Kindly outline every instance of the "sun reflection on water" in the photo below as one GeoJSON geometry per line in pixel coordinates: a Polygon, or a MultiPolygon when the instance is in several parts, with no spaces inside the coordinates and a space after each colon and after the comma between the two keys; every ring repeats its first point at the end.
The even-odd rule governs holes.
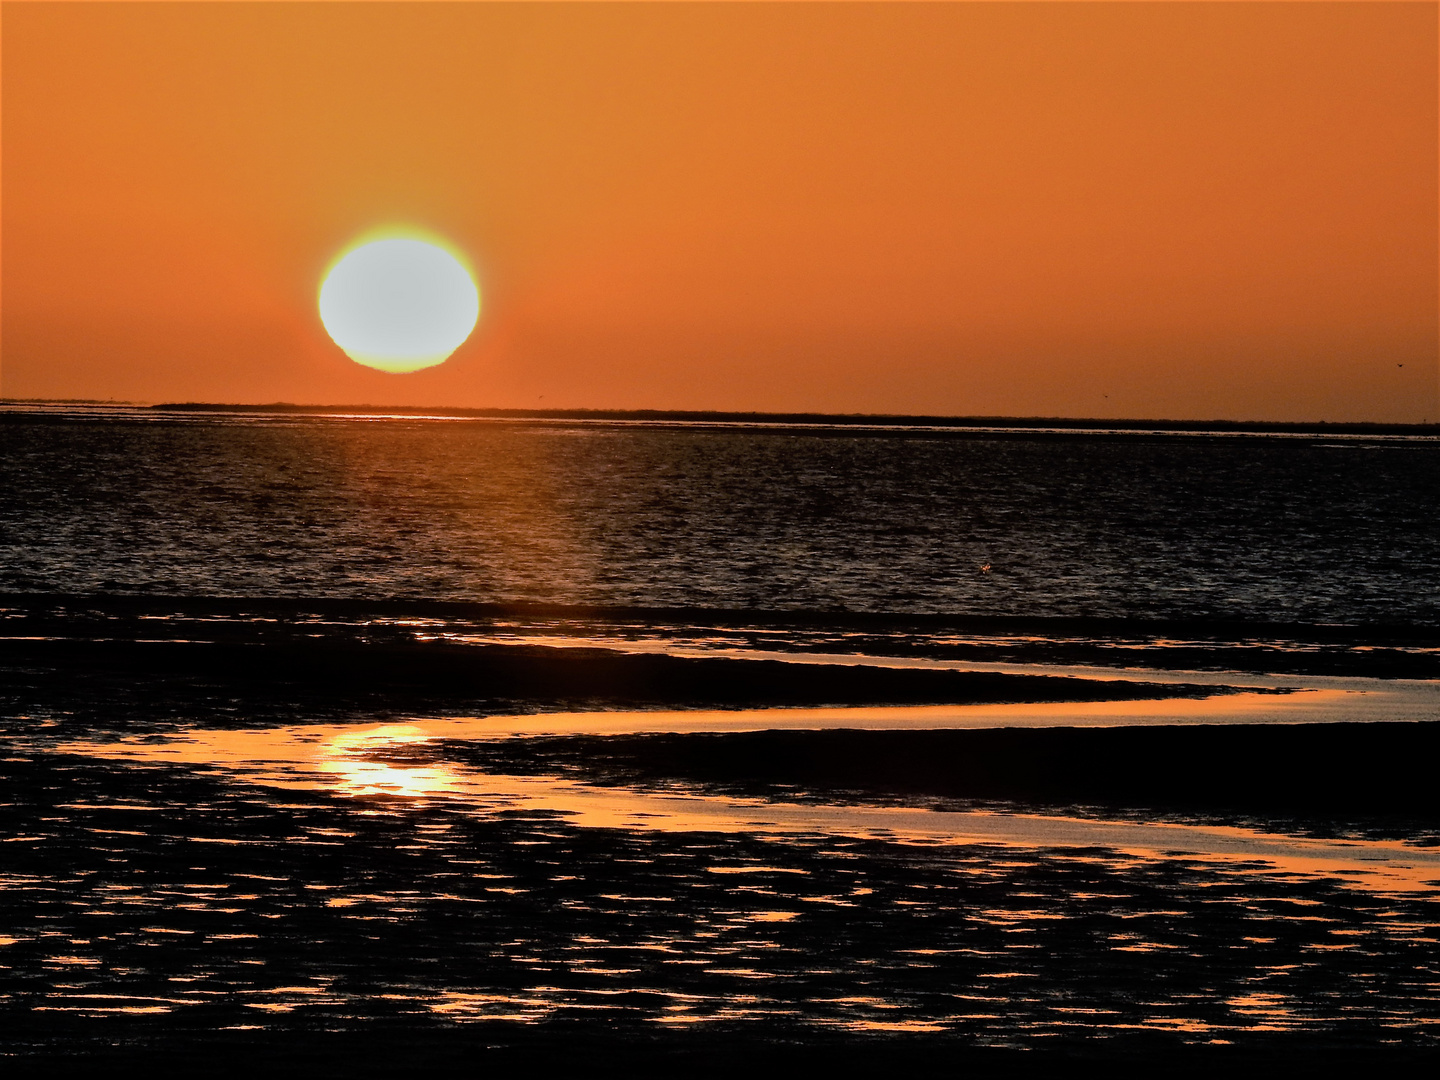
{"type": "MultiPolygon", "coordinates": [[[[471,814],[523,811],[561,815],[570,826],[646,832],[711,832],[759,835],[821,834],[879,839],[902,844],[1000,844],[1022,848],[1101,849],[1149,859],[1223,863],[1238,872],[1305,878],[1335,878],[1354,888],[1375,891],[1440,891],[1440,851],[1393,842],[1313,839],[1229,826],[1202,826],[1071,817],[1059,814],[932,810],[914,807],[801,804],[679,790],[658,792],[587,784],[558,776],[495,775],[438,757],[443,740],[503,736],[514,717],[417,721],[373,726],[309,725],[221,731],[194,729],[161,740],[145,739],[63,744],[61,751],[142,763],[196,765],[267,785],[320,790],[351,799],[445,800],[471,814]]],[[[747,873],[751,867],[711,867],[714,873],[747,873]]]]}
{"type": "Polygon", "coordinates": [[[318,744],[316,764],[318,771],[331,779],[341,794],[353,797],[388,795],[412,798],[456,797],[465,793],[466,785],[460,773],[445,765],[398,765],[374,759],[376,754],[390,752],[430,741],[430,736],[416,725],[393,724],[335,735],[318,744]]]}

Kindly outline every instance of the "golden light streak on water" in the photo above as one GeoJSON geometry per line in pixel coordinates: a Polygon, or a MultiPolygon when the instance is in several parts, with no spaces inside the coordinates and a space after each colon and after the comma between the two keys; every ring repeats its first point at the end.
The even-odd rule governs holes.
{"type": "MultiPolygon", "coordinates": [[[[833,835],[883,839],[902,844],[992,844],[1036,848],[1099,848],[1144,859],[1186,859],[1259,874],[1338,878],[1353,887],[1382,893],[1440,889],[1440,851],[1391,842],[1311,839],[1244,828],[1096,819],[1047,814],[799,804],[701,794],[659,793],[593,786],[562,778],[497,775],[439,760],[412,766],[376,757],[443,739],[493,739],[526,730],[527,721],[558,725],[590,717],[597,726],[628,730],[652,717],[660,726],[647,730],[673,730],[673,714],[631,713],[429,720],[372,726],[302,725],[250,730],[190,730],[159,741],[73,742],[57,748],[66,752],[146,764],[182,764],[221,769],[257,784],[322,791],[353,799],[445,800],[476,814],[515,810],[559,812],[572,826],[639,831],[833,835]]],[[[777,713],[808,714],[813,726],[846,726],[860,714],[896,727],[951,726],[924,723],[941,711],[933,709],[883,710],[757,710],[749,714],[684,714],[696,729],[753,730],[762,713],[772,727],[777,713]]],[[[1196,705],[1222,708],[1234,699],[1164,702],[1186,713],[1196,705]]],[[[1104,703],[1110,708],[1157,708],[1157,703],[1104,703]]],[[[978,707],[982,710],[1045,711],[1038,706],[978,707]]]]}

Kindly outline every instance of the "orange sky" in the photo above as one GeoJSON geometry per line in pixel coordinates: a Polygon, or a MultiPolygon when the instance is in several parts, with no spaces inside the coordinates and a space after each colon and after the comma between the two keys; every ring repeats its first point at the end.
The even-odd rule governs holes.
{"type": "Polygon", "coordinates": [[[3,11],[3,395],[17,397],[554,407],[678,408],[1201,418],[1437,420],[1437,5],[1427,3],[1173,4],[6,4],[3,11]],[[357,367],[327,339],[314,308],[319,273],[353,235],[399,221],[445,234],[479,266],[486,305],[477,333],[442,367],[399,377],[357,367]]]}

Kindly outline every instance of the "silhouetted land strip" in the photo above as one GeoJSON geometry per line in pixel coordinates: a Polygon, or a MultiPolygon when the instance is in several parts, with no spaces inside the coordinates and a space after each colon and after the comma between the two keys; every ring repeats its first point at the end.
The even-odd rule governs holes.
{"type": "Polygon", "coordinates": [[[1196,725],[1145,727],[881,731],[853,730],[627,735],[604,737],[552,736],[473,744],[447,743],[444,752],[490,771],[579,774],[592,783],[657,784],[678,780],[747,795],[883,798],[897,796],[1245,814],[1411,819],[1432,828],[1440,823],[1440,789],[1434,784],[1434,763],[1440,759],[1440,722],[1276,725],[1196,725]]]}
{"type": "Polygon", "coordinates": [[[778,425],[1065,429],[1095,431],[1225,432],[1353,434],[1440,434],[1440,424],[1347,423],[1210,420],[1114,419],[1058,417],[953,416],[914,414],[839,414],[800,412],[753,412],[684,410],[437,408],[292,404],[230,405],[219,403],[170,403],[149,406],[155,411],[235,413],[290,413],[320,415],[399,415],[597,421],[628,421],[778,425]]]}
{"type": "Polygon", "coordinates": [[[1019,437],[1032,438],[1119,435],[1142,438],[1147,435],[1280,434],[1327,436],[1440,435],[1440,425],[1427,423],[1307,422],[924,415],[920,414],[837,414],[794,412],[771,413],[686,410],[524,409],[352,405],[248,404],[181,402],[139,406],[119,402],[0,399],[0,403],[23,408],[0,413],[0,423],[62,421],[72,419],[64,409],[113,410],[116,418],[143,411],[150,419],[163,421],[165,414],[254,416],[277,415],[325,417],[369,416],[519,421],[592,424],[599,423],[700,426],[710,424],[818,434],[834,429],[853,436],[875,429],[888,436],[1019,437]]]}

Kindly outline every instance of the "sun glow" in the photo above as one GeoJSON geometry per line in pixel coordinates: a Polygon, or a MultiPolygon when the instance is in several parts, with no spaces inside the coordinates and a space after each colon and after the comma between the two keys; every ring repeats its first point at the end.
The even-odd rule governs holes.
{"type": "Polygon", "coordinates": [[[479,290],[462,258],[434,240],[393,234],[364,240],[344,252],[325,272],[319,294],[319,317],[331,337],[354,362],[391,373],[408,373],[441,364],[466,340],[476,324],[480,309],[479,290]]]}

